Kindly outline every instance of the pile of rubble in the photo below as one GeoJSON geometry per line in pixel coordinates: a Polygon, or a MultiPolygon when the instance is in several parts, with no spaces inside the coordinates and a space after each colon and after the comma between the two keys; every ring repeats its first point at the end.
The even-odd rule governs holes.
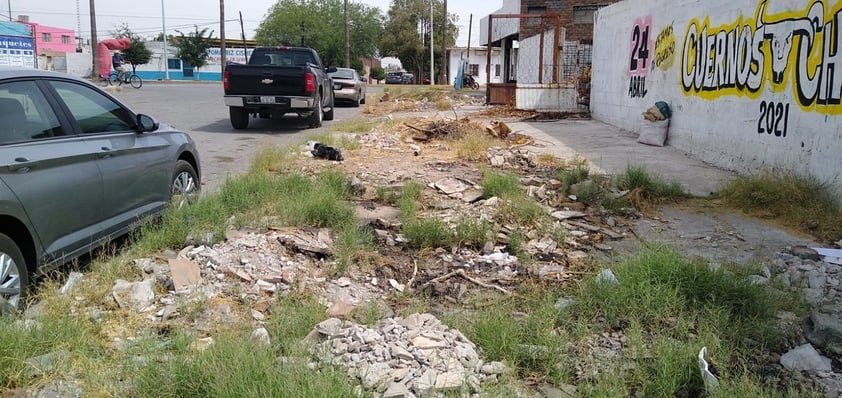
{"type": "Polygon", "coordinates": [[[833,372],[833,364],[839,367],[842,362],[842,262],[837,259],[830,260],[825,258],[810,247],[789,247],[782,252],[776,254],[775,258],[761,267],[763,275],[753,275],[752,279],[754,283],[774,285],[772,281],[786,289],[796,289],[802,293],[805,301],[812,307],[810,317],[804,322],[799,321],[795,314],[787,313],[777,314],[781,322],[793,324],[801,329],[790,343],[796,347],[779,357],[775,356],[771,358],[788,370],[793,372],[794,377],[802,377],[813,381],[822,387],[827,398],[834,398],[842,396],[842,373],[833,372]]]}
{"type": "Polygon", "coordinates": [[[386,318],[372,328],[334,318],[329,319],[317,325],[308,338],[318,342],[312,350],[322,364],[338,365],[346,368],[350,377],[358,378],[364,388],[382,393],[382,398],[407,398],[451,391],[468,392],[481,392],[480,384],[485,381],[496,381],[497,376],[508,371],[506,366],[499,362],[485,362],[480,358],[475,345],[460,332],[444,325],[433,315],[416,313],[403,318],[386,318]]]}

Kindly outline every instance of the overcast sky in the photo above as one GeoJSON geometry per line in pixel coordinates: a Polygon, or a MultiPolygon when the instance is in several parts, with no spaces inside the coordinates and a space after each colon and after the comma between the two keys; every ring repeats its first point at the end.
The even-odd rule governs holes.
{"type": "MultiPolygon", "coordinates": [[[[0,0],[0,17],[8,20],[11,8],[11,16],[28,15],[31,21],[40,24],[78,30],[81,37],[90,37],[89,0],[0,0]]],[[[162,3],[156,0],[142,1],[120,0],[94,0],[97,17],[97,33],[100,38],[105,37],[124,21],[135,32],[144,36],[153,36],[162,31],[162,3]]],[[[163,0],[166,29],[172,35],[176,29],[186,33],[193,30],[195,24],[201,29],[207,27],[213,30],[215,36],[219,36],[219,2],[215,0],[163,0]]],[[[243,13],[243,24],[247,38],[253,38],[254,31],[275,1],[271,0],[225,0],[226,37],[240,37],[239,11],[243,13]]],[[[502,7],[502,0],[448,0],[448,11],[459,16],[460,35],[456,42],[459,47],[467,45],[469,16],[473,13],[473,32],[471,38],[471,47],[478,45],[479,19],[502,7]]],[[[385,16],[391,0],[348,0],[353,3],[362,3],[381,8],[385,16]]]]}

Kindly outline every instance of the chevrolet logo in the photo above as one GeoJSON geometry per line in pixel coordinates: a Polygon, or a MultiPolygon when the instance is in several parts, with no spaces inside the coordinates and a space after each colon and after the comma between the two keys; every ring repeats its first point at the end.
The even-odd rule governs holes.
{"type": "Polygon", "coordinates": [[[267,84],[268,85],[273,83],[275,81],[272,79],[267,79],[269,78],[261,80],[262,85],[263,84],[267,84]]]}

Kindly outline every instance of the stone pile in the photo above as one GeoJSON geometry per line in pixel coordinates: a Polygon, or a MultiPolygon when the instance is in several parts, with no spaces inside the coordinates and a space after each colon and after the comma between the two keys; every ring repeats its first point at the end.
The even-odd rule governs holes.
{"type": "Polygon", "coordinates": [[[413,314],[403,318],[385,318],[372,328],[335,318],[328,319],[315,327],[308,338],[318,342],[312,350],[322,364],[337,365],[346,368],[349,376],[359,379],[365,389],[381,393],[383,398],[408,398],[442,392],[479,392],[481,382],[497,380],[497,376],[508,371],[506,366],[499,362],[484,362],[477,351],[476,346],[457,330],[447,327],[431,314],[413,314]]]}
{"type": "MultiPolygon", "coordinates": [[[[797,373],[821,386],[826,397],[831,398],[842,397],[842,373],[833,371],[834,363],[837,370],[842,362],[842,282],[842,265],[825,261],[815,250],[802,246],[788,247],[762,266],[762,275],[752,275],[754,283],[767,284],[772,281],[786,289],[797,289],[811,307],[810,317],[804,321],[800,332],[793,342],[794,348],[780,357],[779,362],[786,369],[797,373]]],[[[787,318],[785,313],[778,318],[787,318]]]]}

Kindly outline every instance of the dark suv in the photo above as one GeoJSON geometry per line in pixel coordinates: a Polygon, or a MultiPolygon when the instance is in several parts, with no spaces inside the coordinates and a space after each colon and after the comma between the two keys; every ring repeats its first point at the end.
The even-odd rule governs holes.
{"type": "Polygon", "coordinates": [[[385,81],[386,84],[403,84],[403,77],[404,73],[402,72],[391,72],[387,74],[385,81]]]}
{"type": "Polygon", "coordinates": [[[144,217],[160,213],[175,199],[180,203],[198,194],[200,186],[199,157],[194,143],[188,134],[158,122],[150,116],[135,113],[108,94],[89,82],[63,74],[31,70],[4,70],[0,71],[0,208],[0,313],[15,309],[26,290],[31,275],[44,272],[89,252],[113,238],[127,233],[144,217]]]}

